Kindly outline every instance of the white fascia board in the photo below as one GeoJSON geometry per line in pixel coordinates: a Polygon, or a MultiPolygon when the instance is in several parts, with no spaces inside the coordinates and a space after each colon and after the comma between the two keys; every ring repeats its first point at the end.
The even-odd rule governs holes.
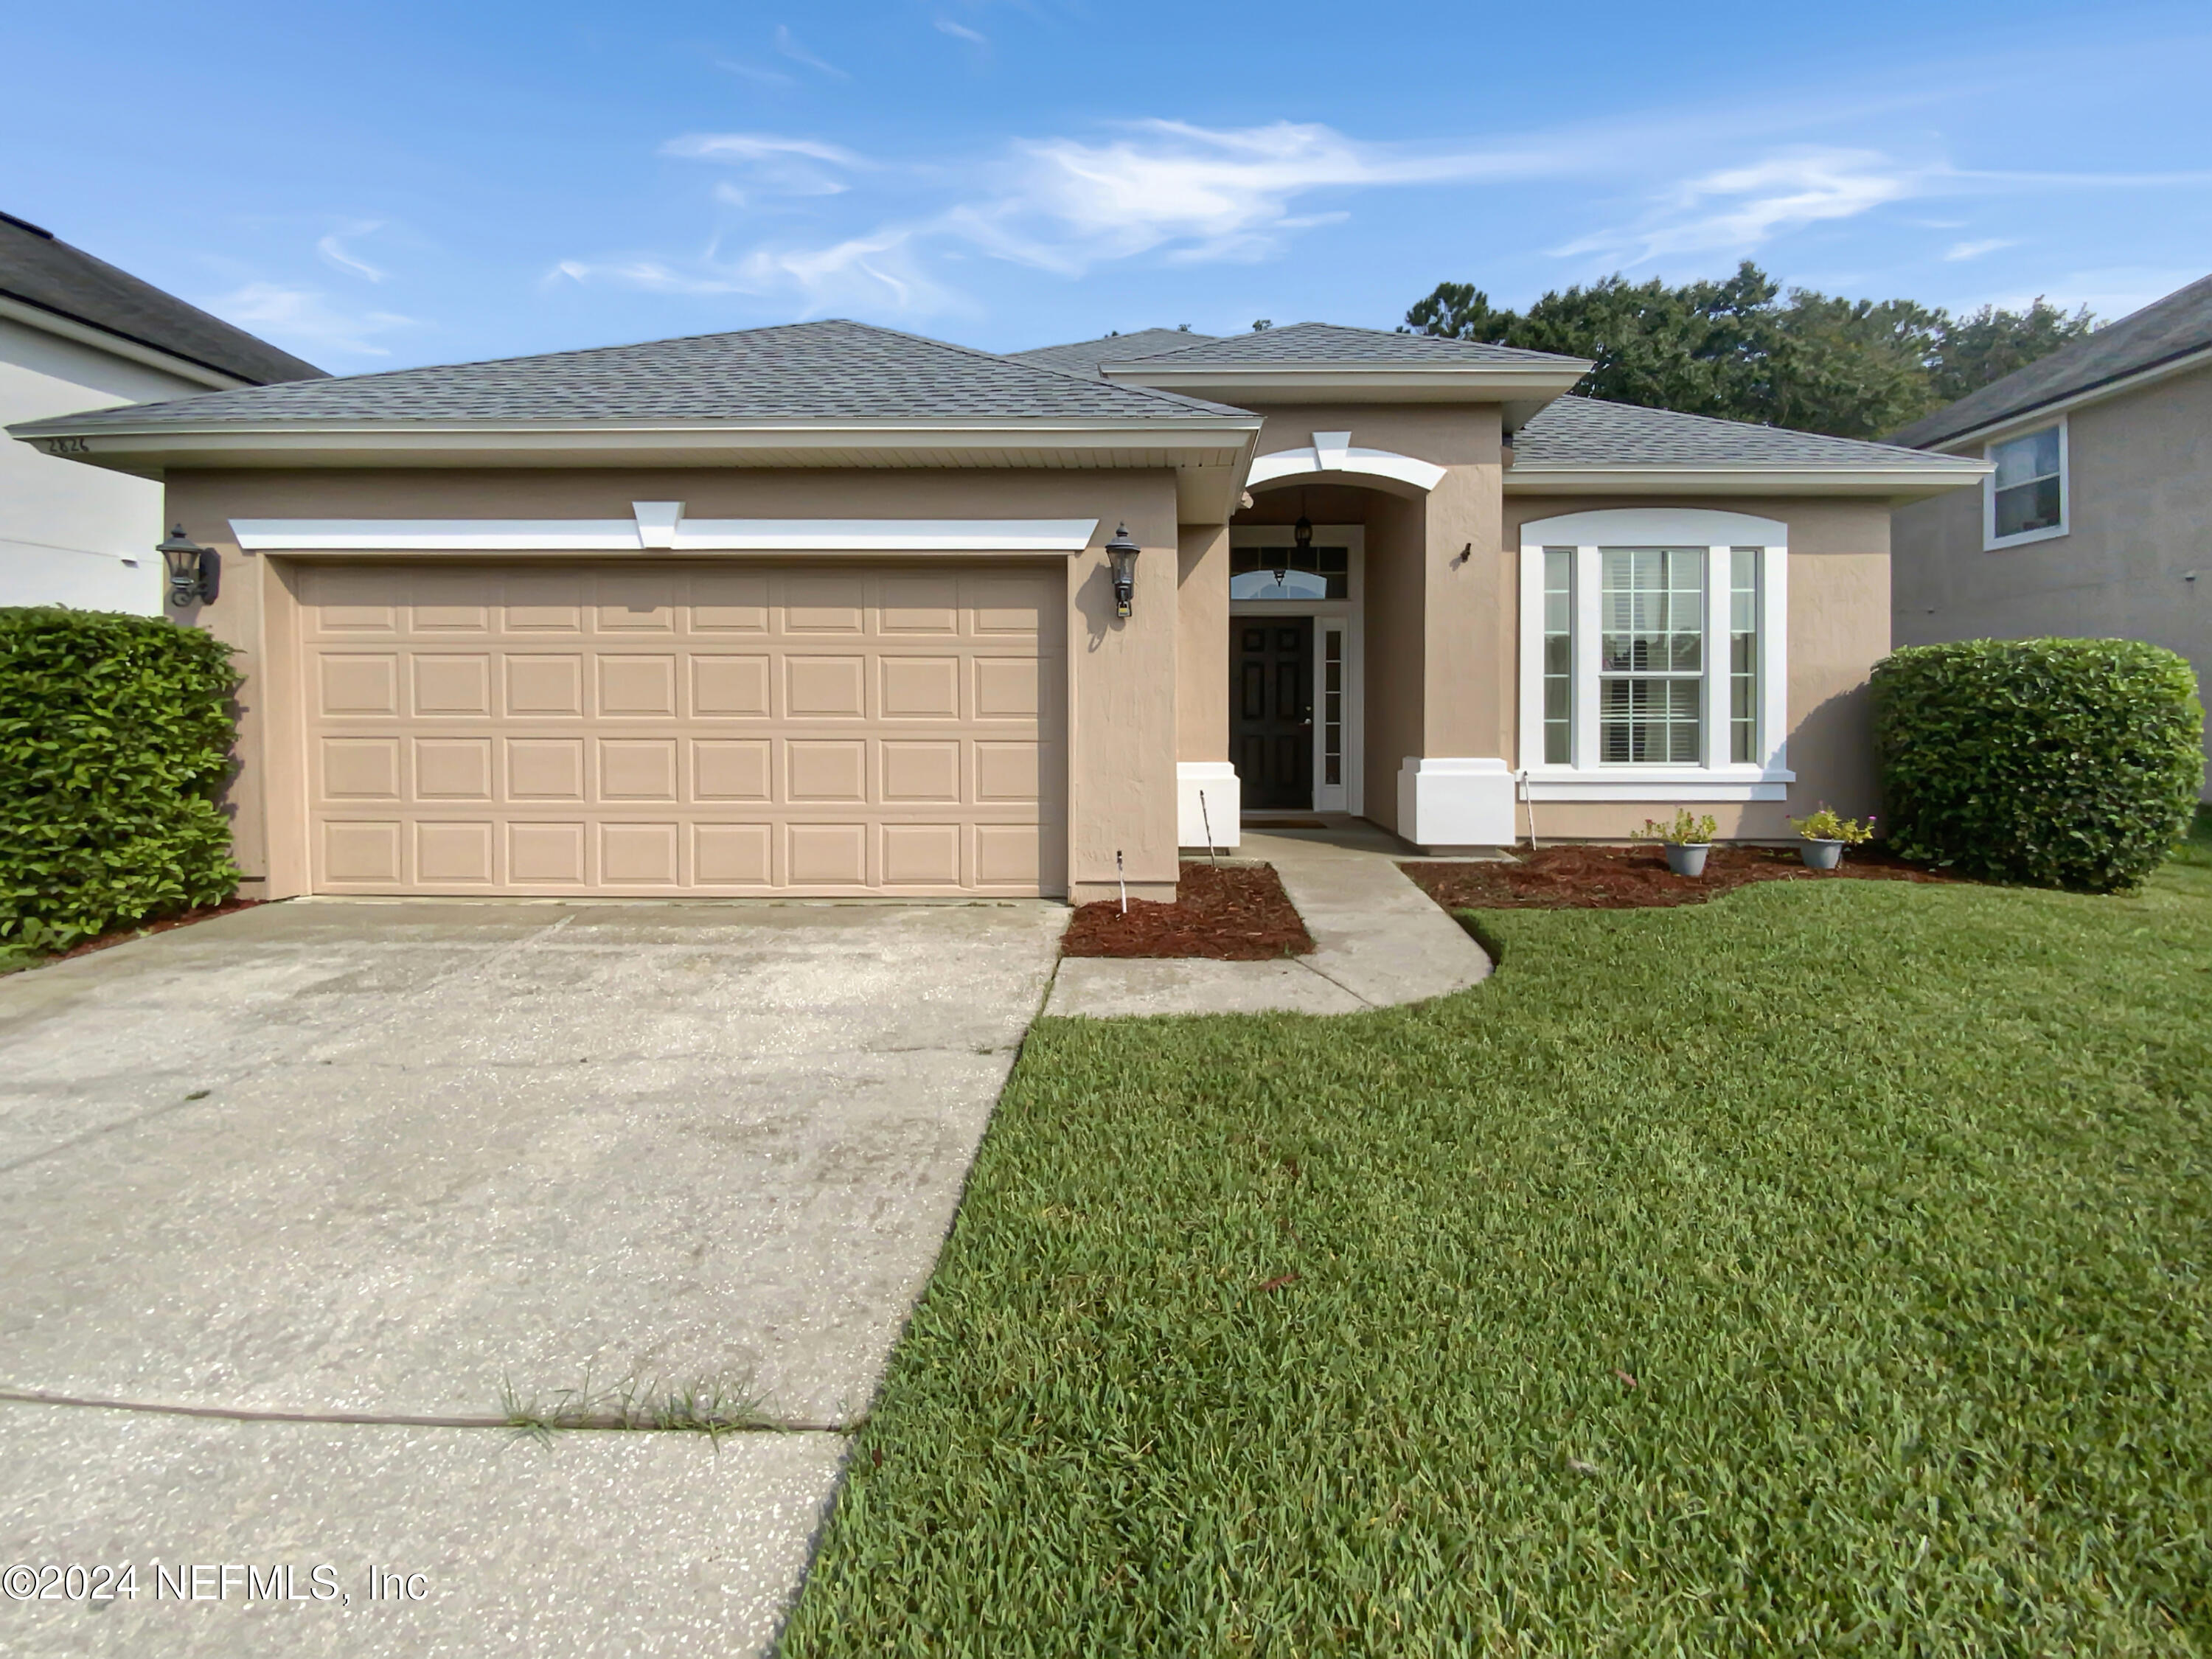
{"type": "Polygon", "coordinates": [[[111,331],[4,295],[0,295],[0,317],[212,389],[226,390],[244,388],[256,384],[111,331]]]}
{"type": "Polygon", "coordinates": [[[1956,447],[1996,441],[2016,429],[2040,425],[2072,410],[2117,397],[2175,375],[2212,366],[2212,346],[2207,346],[2088,388],[2025,409],[1942,439],[1927,447],[1929,453],[1948,453],[1956,447]]]}
{"type": "MultiPolygon", "coordinates": [[[[234,520],[231,524],[240,550],[252,551],[458,551],[637,552],[648,550],[798,552],[1077,553],[1088,546],[1099,522],[1097,519],[1061,520],[690,520],[659,512],[629,520],[234,520]]],[[[651,508],[675,507],[678,503],[641,503],[651,508]]]]}
{"type": "Polygon", "coordinates": [[[1486,402],[1505,398],[1530,401],[1536,406],[1571,392],[1588,370],[1571,367],[1444,366],[1290,364],[1261,368],[1193,365],[1176,368],[1139,363],[1102,366],[1101,374],[1118,384],[1261,404],[1316,400],[1486,402]]]}
{"type": "Polygon", "coordinates": [[[9,434],[46,453],[98,466],[153,476],[166,465],[366,465],[583,464],[629,465],[634,456],[650,455],[654,465],[707,465],[750,451],[891,452],[920,449],[957,453],[994,451],[1079,455],[1130,449],[1164,452],[1176,467],[1239,467],[1255,445],[1261,419],[1252,416],[1176,422],[988,424],[868,423],[860,424],[517,427],[447,423],[388,427],[213,424],[195,428],[170,424],[135,430],[97,424],[74,430],[69,417],[22,423],[9,434]]]}
{"type": "Polygon", "coordinates": [[[1653,495],[1873,496],[1895,501],[1916,499],[1978,483],[1993,469],[1988,462],[1961,462],[1954,466],[1924,465],[1894,467],[1786,467],[1669,465],[1631,466],[1516,465],[1504,474],[1504,493],[1521,495],[1653,495]]]}

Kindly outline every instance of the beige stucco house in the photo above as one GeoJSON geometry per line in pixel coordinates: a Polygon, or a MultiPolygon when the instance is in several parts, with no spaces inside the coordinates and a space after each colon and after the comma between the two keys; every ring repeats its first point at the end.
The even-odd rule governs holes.
{"type": "Polygon", "coordinates": [[[1894,635],[1899,645],[1973,638],[2124,637],[2160,644],[2188,658],[2203,684],[2212,672],[2212,277],[2206,277],[1975,392],[1894,434],[1893,442],[1992,464],[1983,488],[1901,505],[1894,523],[1894,635]]]}
{"type": "Polygon", "coordinates": [[[1171,896],[1180,848],[1235,845],[1247,812],[1350,811],[1430,849],[1510,842],[1533,816],[1546,837],[1614,837],[1680,803],[1713,811],[1729,836],[1776,838],[1819,799],[1862,811],[1874,801],[1863,687],[1888,643],[1891,508],[1978,483],[1985,463],[1571,398],[1585,362],[1468,343],[1310,324],[1220,340],[1160,330],[1002,356],[848,322],[827,321],[605,349],[271,386],[19,425],[14,435],[51,453],[166,483],[169,519],[226,562],[219,598],[178,614],[234,643],[244,676],[236,848],[253,894],[1000,894],[1171,896]]]}

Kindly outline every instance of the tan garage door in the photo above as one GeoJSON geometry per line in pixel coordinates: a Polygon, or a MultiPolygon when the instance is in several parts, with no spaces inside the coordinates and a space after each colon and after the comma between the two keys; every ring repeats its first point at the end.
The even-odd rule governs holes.
{"type": "Polygon", "coordinates": [[[1029,566],[382,565],[308,565],[301,573],[312,873],[316,891],[362,894],[1051,894],[1065,891],[1062,573],[1029,566]]]}

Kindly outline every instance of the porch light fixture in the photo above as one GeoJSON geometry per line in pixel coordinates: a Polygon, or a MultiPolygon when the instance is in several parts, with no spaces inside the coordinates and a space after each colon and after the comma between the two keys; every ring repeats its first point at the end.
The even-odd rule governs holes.
{"type": "Polygon", "coordinates": [[[219,586],[220,558],[216,551],[191,540],[179,523],[155,549],[162,556],[168,572],[171,605],[185,609],[195,604],[211,602],[216,598],[219,586]]]}
{"type": "Polygon", "coordinates": [[[1139,550],[1122,524],[1104,549],[1109,561],[1117,617],[1127,618],[1132,615],[1134,567],[1139,550]]]}

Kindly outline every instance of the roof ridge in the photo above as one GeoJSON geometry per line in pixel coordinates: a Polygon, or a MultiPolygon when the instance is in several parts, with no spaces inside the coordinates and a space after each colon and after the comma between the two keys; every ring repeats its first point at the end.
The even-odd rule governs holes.
{"type": "Polygon", "coordinates": [[[1210,412],[1246,412],[1173,392],[1148,388],[1124,386],[1054,367],[1023,362],[1013,356],[904,331],[840,319],[849,325],[865,328],[1029,374],[1040,374],[1059,379],[1075,379],[1112,387],[1116,393],[1141,395],[1146,400],[1165,399],[1180,406],[1210,412]]]}

